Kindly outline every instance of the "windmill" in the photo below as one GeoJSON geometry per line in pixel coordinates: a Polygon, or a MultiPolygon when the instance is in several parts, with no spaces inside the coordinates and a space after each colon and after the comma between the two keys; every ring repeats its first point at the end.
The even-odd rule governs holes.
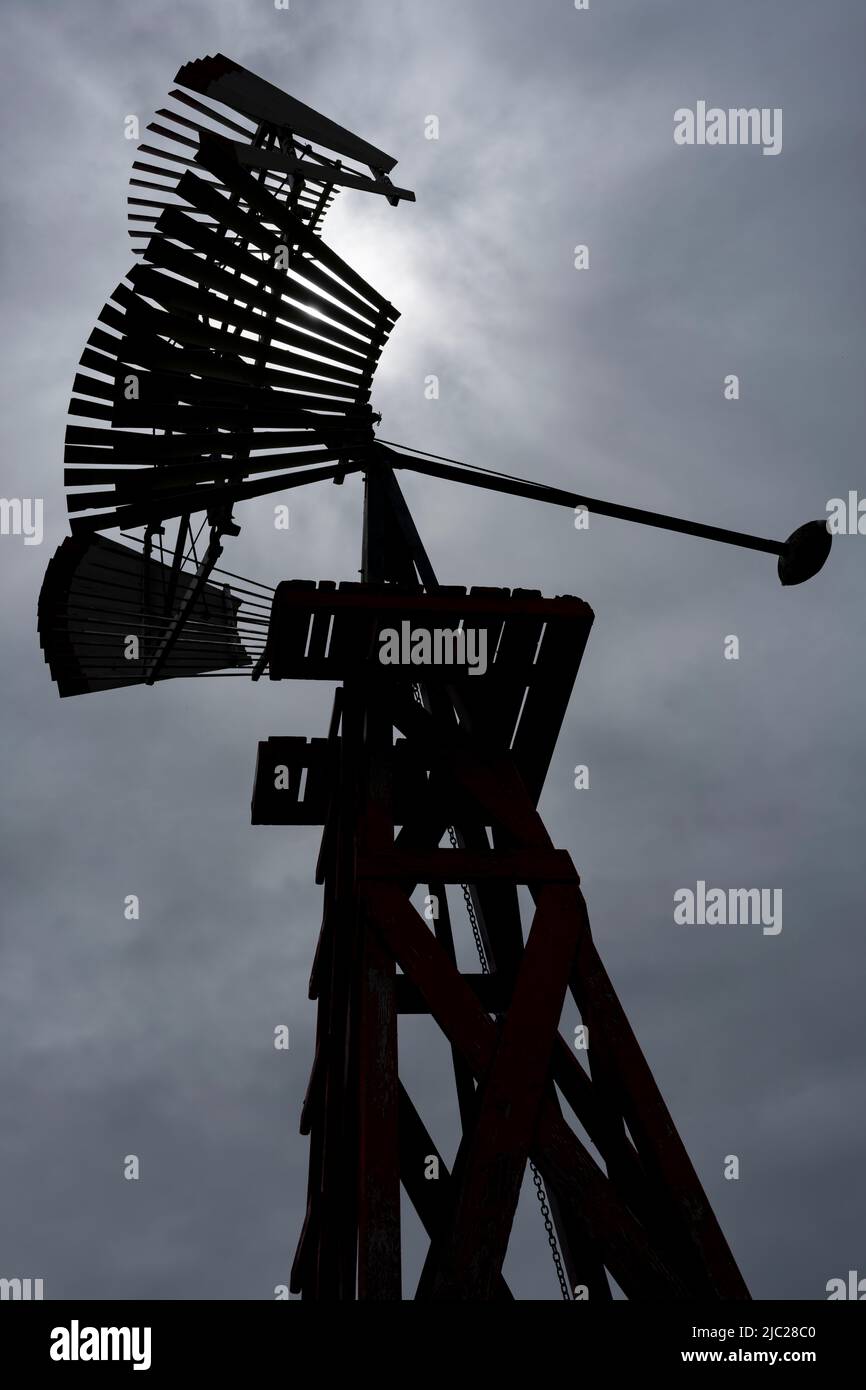
{"type": "Polygon", "coordinates": [[[536,808],[594,618],[580,598],[439,583],[397,480],[402,470],[775,554],[782,584],[800,584],[822,568],[832,539],[820,520],[780,542],[623,506],[395,445],[377,436],[370,396],[374,372],[398,312],[322,240],[323,217],[339,189],[373,193],[394,206],[415,196],[392,183],[393,158],[219,54],[184,65],[132,168],[129,228],[138,259],[102,309],[75,376],[65,454],[71,534],[50,562],[40,598],[38,631],[61,696],[176,678],[231,673],[275,680],[325,680],[337,686],[327,735],[271,738],[259,746],[252,807],[253,823],[322,827],[316,876],[325,904],[309,992],[317,1004],[316,1048],[300,1126],[311,1141],[306,1215],[292,1270],[292,1290],[312,1299],[402,1299],[401,1187],[430,1239],[416,1297],[437,1300],[509,1300],[502,1269],[525,1169],[530,1165],[563,1296],[610,1300],[612,1278],[628,1299],[748,1299],[748,1291],[596,950],[577,871],[567,851],[555,848],[536,808]],[[221,568],[224,542],[241,529],[234,512],[247,500],[355,472],[365,477],[361,582],[286,579],[274,589],[221,568]],[[428,1013],[448,1041],[462,1135],[451,1172],[399,1074],[399,1016],[428,1013]],[[580,1058],[558,1031],[567,992],[576,1003],[587,1044],[580,1058]],[[478,956],[478,970],[458,968],[455,904],[461,901],[478,956]]]}

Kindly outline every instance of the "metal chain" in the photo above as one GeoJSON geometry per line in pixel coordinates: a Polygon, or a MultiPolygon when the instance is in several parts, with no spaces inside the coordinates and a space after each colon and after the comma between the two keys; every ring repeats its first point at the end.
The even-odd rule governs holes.
{"type": "MultiPolygon", "coordinates": [[[[469,888],[466,884],[460,885],[462,891],[480,963],[482,974],[489,975],[489,968],[469,888]]],[[[456,832],[453,827],[449,827],[448,832],[452,849],[458,849],[458,842],[456,832]]]]}
{"type": "Polygon", "coordinates": [[[567,1281],[549,1208],[546,1199],[546,1194],[541,1176],[533,1162],[529,1159],[529,1165],[539,1204],[561,1292],[561,1296],[564,1301],[572,1301],[572,1295],[567,1281]]]}
{"type": "MultiPolygon", "coordinates": [[[[479,959],[482,974],[489,975],[489,968],[469,888],[466,884],[460,884],[479,959]]],[[[448,833],[452,849],[459,848],[455,827],[448,826],[448,833]]],[[[423,707],[423,699],[419,685],[412,685],[414,700],[423,707]]]]}
{"type": "MultiPolygon", "coordinates": [[[[563,1301],[572,1301],[571,1291],[566,1277],[542,1179],[534,1163],[529,1159],[529,1166],[538,1199],[563,1301]]],[[[489,975],[489,968],[471,895],[468,885],[460,884],[479,959],[482,974],[489,975]]],[[[457,833],[454,827],[447,827],[452,849],[458,849],[457,833]]],[[[423,704],[421,693],[418,686],[413,686],[413,693],[417,702],[423,704]]]]}

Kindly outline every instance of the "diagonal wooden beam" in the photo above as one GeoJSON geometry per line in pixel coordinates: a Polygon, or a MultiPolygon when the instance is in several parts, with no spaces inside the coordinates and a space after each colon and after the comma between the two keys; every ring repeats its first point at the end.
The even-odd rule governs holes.
{"type": "MultiPolygon", "coordinates": [[[[476,1108],[476,1090],[471,1072],[457,1050],[452,1047],[451,1051],[458,1105],[462,1127],[465,1132],[471,1124],[476,1108]]],[[[430,894],[435,898],[438,905],[438,911],[433,923],[434,935],[456,969],[456,955],[445,884],[438,881],[433,881],[428,884],[430,894]]],[[[478,976],[477,985],[490,977],[478,976]]],[[[401,975],[402,980],[411,987],[411,982],[401,975]]]]}
{"type": "MultiPolygon", "coordinates": [[[[449,1170],[402,1083],[400,1083],[399,1104],[402,1182],[430,1240],[435,1237],[449,1210],[449,1188],[452,1180],[449,1170]],[[439,1177],[427,1179],[424,1172],[431,1159],[435,1159],[439,1177]]],[[[495,1299],[511,1300],[514,1296],[501,1276],[494,1291],[495,1299]]]]}
{"type": "MultiPolygon", "coordinates": [[[[555,1186],[559,1199],[587,1240],[599,1247],[614,1278],[629,1298],[686,1298],[695,1294],[663,1255],[653,1249],[645,1230],[565,1122],[552,1095],[542,1103],[531,1153],[546,1182],[555,1186]]],[[[483,1013],[470,988],[450,962],[406,896],[390,884],[370,882],[362,892],[370,918],[402,969],[424,993],[431,1013],[448,1040],[457,1047],[479,1081],[485,1077],[495,1055],[498,1034],[496,1025],[483,1013]]]]}
{"type": "Polygon", "coordinates": [[[569,968],[576,944],[578,922],[571,906],[572,889],[547,884],[541,889],[525,953],[516,979],[513,996],[483,1086],[475,1122],[464,1143],[459,1175],[455,1174],[452,1211],[437,1240],[432,1243],[419,1288],[419,1298],[489,1300],[504,1259],[540,1105],[546,1091],[551,1054],[566,991],[569,968]]]}
{"type": "Polygon", "coordinates": [[[387,701],[396,727],[408,738],[415,738],[429,752],[433,753],[442,773],[452,778],[472,796],[493,822],[525,847],[552,848],[552,841],[512,761],[503,750],[484,746],[480,738],[470,738],[457,727],[433,716],[395,687],[382,689],[382,698],[387,701]]]}
{"type": "MultiPolygon", "coordinates": [[[[661,1209],[673,1211],[684,1235],[687,1259],[694,1263],[697,1276],[721,1298],[748,1299],[748,1290],[593,942],[585,901],[578,889],[577,902],[583,927],[569,985],[590,1035],[594,1082],[600,1082],[598,1100],[603,1105],[608,1154],[614,1167],[622,1150],[622,1118],[627,1122],[661,1209]]],[[[396,701],[392,710],[395,723],[409,736],[431,738],[446,771],[502,822],[520,845],[550,848],[551,840],[527,790],[509,760],[479,746],[456,730],[438,723],[426,712],[396,701]]]]}
{"type": "Polygon", "coordinates": [[[579,908],[583,925],[569,985],[596,1051],[603,1062],[605,1094],[614,1092],[645,1170],[662,1201],[671,1203],[677,1213],[692,1261],[718,1297],[728,1299],[749,1298],[748,1290],[653,1076],[593,942],[585,902],[578,889],[579,908]]]}

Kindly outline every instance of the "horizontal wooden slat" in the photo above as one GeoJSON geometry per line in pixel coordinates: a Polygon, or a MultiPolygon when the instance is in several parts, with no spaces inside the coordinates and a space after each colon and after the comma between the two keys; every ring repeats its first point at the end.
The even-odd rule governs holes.
{"type": "Polygon", "coordinates": [[[416,883],[436,880],[449,884],[473,883],[489,879],[504,879],[523,884],[537,881],[579,883],[579,877],[569,854],[561,850],[520,850],[480,852],[446,849],[431,851],[394,850],[377,854],[367,853],[358,856],[357,875],[360,880],[386,880],[394,882],[416,883]]]}

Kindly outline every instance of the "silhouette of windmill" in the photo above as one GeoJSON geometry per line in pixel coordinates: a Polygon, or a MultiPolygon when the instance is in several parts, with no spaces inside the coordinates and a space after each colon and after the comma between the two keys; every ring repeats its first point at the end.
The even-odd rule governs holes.
{"type": "Polygon", "coordinates": [[[376,438],[370,396],[373,374],[398,311],[321,240],[322,218],[341,187],[381,195],[393,206],[415,196],[390,182],[394,159],[220,55],[184,65],[133,166],[129,222],[138,260],[103,308],[76,373],[65,452],[71,534],[49,563],[38,607],[41,645],[61,695],[224,672],[337,683],[328,736],[273,738],[259,746],[252,812],[254,823],[323,826],[316,881],[324,886],[324,913],[309,991],[318,1006],[316,1049],[300,1127],[311,1138],[306,1218],[292,1269],[292,1289],[311,1299],[402,1298],[401,1184],[430,1239],[416,1297],[445,1300],[510,1299],[501,1271],[527,1162],[531,1164],[563,1297],[611,1298],[610,1275],[629,1299],[748,1298],[748,1291],[594,946],[578,875],[568,853],[555,848],[536,808],[594,616],[580,598],[439,584],[395,476],[400,469],[776,554],[782,584],[799,584],[822,568],[832,538],[819,520],[779,542],[605,502],[397,446],[376,438]],[[339,484],[352,471],[365,476],[361,583],[287,579],[274,590],[220,568],[223,541],[240,530],[233,511],[244,500],[327,479],[339,484]],[[427,1012],[449,1041],[462,1136],[451,1172],[398,1074],[398,1017],[427,1012]],[[480,961],[477,972],[458,969],[452,913],[459,888],[480,961]],[[585,1031],[584,1062],[557,1031],[569,990],[585,1031]],[[387,634],[405,636],[414,656],[388,665],[381,659],[387,634]],[[483,671],[469,659],[468,634],[486,654],[483,671]],[[535,910],[525,922],[518,886],[526,885],[535,910]],[[566,1117],[570,1109],[596,1150],[591,1153],[566,1117]]]}

